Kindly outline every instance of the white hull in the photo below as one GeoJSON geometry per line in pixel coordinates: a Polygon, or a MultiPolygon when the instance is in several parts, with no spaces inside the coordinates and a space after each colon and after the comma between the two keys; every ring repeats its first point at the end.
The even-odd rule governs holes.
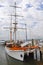
{"type": "Polygon", "coordinates": [[[24,51],[22,50],[10,50],[6,47],[5,46],[6,53],[10,56],[18,60],[24,61],[24,51]]]}
{"type": "Polygon", "coordinates": [[[35,51],[35,49],[31,50],[24,51],[22,50],[9,50],[9,48],[7,47],[5,47],[6,53],[10,56],[18,60],[23,61],[24,61],[25,52],[26,53],[28,57],[30,52],[31,53],[35,51]]]}

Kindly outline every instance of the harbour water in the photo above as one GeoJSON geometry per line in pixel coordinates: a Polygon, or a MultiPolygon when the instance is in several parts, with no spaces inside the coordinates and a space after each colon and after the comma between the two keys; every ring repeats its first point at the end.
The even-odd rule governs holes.
{"type": "Polygon", "coordinates": [[[7,55],[5,51],[5,46],[1,44],[0,45],[0,65],[43,65],[43,60],[38,61],[33,59],[31,55],[31,57],[28,57],[28,59],[26,61],[22,62],[15,59],[7,55]]]}

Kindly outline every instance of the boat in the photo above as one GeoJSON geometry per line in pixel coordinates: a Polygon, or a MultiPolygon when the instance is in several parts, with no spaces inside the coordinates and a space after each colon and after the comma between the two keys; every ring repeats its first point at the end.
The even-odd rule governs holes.
{"type": "MultiPolygon", "coordinates": [[[[16,28],[17,23],[16,20],[16,15],[17,17],[16,13],[15,14],[15,21],[14,25],[15,25],[14,29],[15,35],[15,41],[13,43],[12,40],[12,28],[10,28],[10,42],[6,42],[5,49],[6,53],[10,56],[18,60],[23,61],[24,61],[24,59],[25,55],[29,56],[29,53],[33,53],[35,50],[36,49],[39,47],[37,45],[33,45],[26,41],[26,42],[18,41],[16,41],[16,34],[17,29],[24,29],[22,28],[16,28]]],[[[15,12],[16,12],[16,4],[15,2],[15,6],[12,7],[15,7],[15,12]]],[[[27,41],[27,34],[26,35],[26,39],[27,41]]],[[[24,28],[25,30],[27,29],[25,28],[24,28]]],[[[27,31],[25,32],[27,33],[27,31]]]]}
{"type": "Polygon", "coordinates": [[[5,48],[6,51],[8,55],[18,60],[24,61],[25,53],[28,57],[30,52],[31,53],[34,52],[37,47],[38,49],[38,46],[32,46],[27,45],[28,43],[24,42],[26,43],[22,43],[21,46],[19,46],[16,44],[17,45],[10,44],[6,45],[5,48]],[[26,44],[27,46],[25,46],[26,44]]]}

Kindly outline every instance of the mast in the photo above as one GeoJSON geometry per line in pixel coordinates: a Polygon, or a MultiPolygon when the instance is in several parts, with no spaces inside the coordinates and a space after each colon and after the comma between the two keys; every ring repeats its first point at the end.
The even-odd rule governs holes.
{"type": "Polygon", "coordinates": [[[10,21],[11,19],[10,26],[11,27],[4,27],[4,29],[10,29],[10,44],[12,41],[12,15],[7,15],[11,17],[10,21]]]}
{"type": "MultiPolygon", "coordinates": [[[[26,42],[27,40],[27,24],[21,23],[19,24],[25,25],[25,28],[17,28],[16,24],[17,25],[18,24],[16,20],[16,17],[22,17],[24,16],[17,15],[16,12],[16,8],[22,8],[17,6],[16,5],[16,1],[14,6],[10,6],[10,7],[14,7],[15,9],[15,15],[10,15],[11,17],[10,29],[10,43],[12,40],[12,29],[14,29],[15,36],[15,40],[14,40],[16,43],[16,33],[17,29],[21,29],[26,30],[26,42]],[[15,16],[15,22],[13,23],[14,25],[14,27],[12,27],[12,16],[15,16]]],[[[4,28],[9,29],[9,27],[6,27],[4,28]]]]}
{"type": "Polygon", "coordinates": [[[15,30],[14,28],[15,36],[15,43],[16,41],[16,1],[15,4],[15,30]]]}
{"type": "MultiPolygon", "coordinates": [[[[21,28],[22,29],[24,30],[25,29],[25,30],[26,42],[27,40],[27,24],[22,23],[18,23],[26,26],[24,27],[26,28],[21,28]]],[[[19,28],[19,29],[20,29],[20,28],[19,28]]]]}
{"type": "Polygon", "coordinates": [[[10,44],[12,41],[12,16],[11,14],[11,18],[10,29],[10,44]]]}
{"type": "Polygon", "coordinates": [[[26,35],[26,42],[27,40],[27,25],[25,23],[25,27],[26,35]]]}
{"type": "Polygon", "coordinates": [[[11,15],[14,16],[15,16],[15,23],[12,23],[16,26],[14,28],[15,38],[15,43],[16,41],[16,32],[17,28],[16,27],[17,24],[16,17],[22,17],[24,16],[16,15],[16,8],[22,8],[17,6],[16,7],[16,3],[15,1],[15,6],[10,6],[15,8],[15,15],[11,15]]]}

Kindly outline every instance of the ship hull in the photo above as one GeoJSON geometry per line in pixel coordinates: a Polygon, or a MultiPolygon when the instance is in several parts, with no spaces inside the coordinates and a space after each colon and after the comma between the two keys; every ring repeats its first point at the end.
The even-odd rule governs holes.
{"type": "Polygon", "coordinates": [[[10,56],[18,60],[23,61],[24,61],[24,51],[22,50],[10,50],[6,47],[5,46],[6,53],[10,56]]]}
{"type": "MultiPolygon", "coordinates": [[[[28,57],[29,55],[29,53],[34,53],[35,51],[35,49],[31,49],[23,50],[23,46],[21,50],[20,51],[20,47],[19,50],[17,46],[17,49],[15,46],[14,49],[9,47],[5,46],[6,53],[10,56],[18,60],[23,61],[24,61],[25,53],[28,57]],[[16,50],[15,51],[15,49],[16,49],[16,50]]],[[[25,48],[25,47],[24,46],[24,48],[25,48]]]]}

